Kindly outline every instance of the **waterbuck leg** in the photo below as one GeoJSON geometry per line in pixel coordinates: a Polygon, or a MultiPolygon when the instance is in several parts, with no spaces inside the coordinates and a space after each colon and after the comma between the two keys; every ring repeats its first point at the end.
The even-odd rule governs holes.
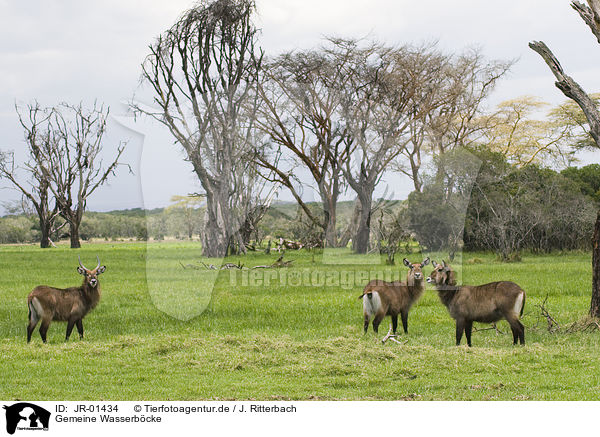
{"type": "Polygon", "coordinates": [[[522,345],[523,343],[524,345],[524,327],[520,321],[518,319],[514,318],[507,318],[508,323],[509,322],[513,336],[513,345],[517,345],[520,340],[522,345]]]}
{"type": "Polygon", "coordinates": [[[398,316],[396,315],[391,315],[392,323],[392,327],[393,335],[396,335],[397,328],[398,322],[398,316]]]}
{"type": "Polygon", "coordinates": [[[29,321],[27,329],[27,343],[29,343],[31,339],[31,336],[37,324],[40,319],[40,317],[35,309],[35,308],[30,302],[29,307],[29,321]]]}
{"type": "Polygon", "coordinates": [[[46,343],[47,341],[47,337],[46,335],[50,324],[50,320],[42,320],[42,322],[40,326],[39,332],[43,342],[46,343]]]}
{"type": "Polygon", "coordinates": [[[513,345],[517,345],[519,341],[523,346],[525,344],[524,335],[524,327],[522,323],[517,319],[514,319],[516,320],[510,322],[511,329],[513,332],[513,345]]]}
{"type": "Polygon", "coordinates": [[[80,319],[76,321],[76,324],[80,339],[83,339],[84,335],[83,325],[82,323],[82,319],[80,319]]]}
{"type": "Polygon", "coordinates": [[[75,321],[73,320],[69,320],[67,325],[65,341],[68,341],[72,331],[75,324],[75,321]]]}
{"type": "Polygon", "coordinates": [[[33,324],[30,322],[27,327],[27,342],[28,344],[31,340],[31,337],[32,333],[35,328],[35,324],[31,325],[33,324]]]}
{"type": "Polygon", "coordinates": [[[401,314],[401,319],[403,327],[404,333],[407,334],[408,332],[408,311],[402,311],[401,314]]]}
{"type": "Polygon", "coordinates": [[[383,319],[385,315],[377,313],[379,314],[376,314],[374,319],[373,322],[373,329],[375,333],[378,333],[378,327],[383,319]]]}
{"type": "Polygon", "coordinates": [[[36,316],[32,314],[27,328],[27,342],[29,343],[31,339],[32,334],[39,320],[40,319],[36,316]]]}
{"type": "Polygon", "coordinates": [[[468,346],[470,347],[472,346],[471,341],[471,337],[472,331],[473,321],[469,320],[465,322],[465,333],[467,341],[468,346]]]}
{"type": "Polygon", "coordinates": [[[525,345],[524,330],[524,326],[521,322],[517,320],[518,323],[520,328],[519,334],[519,338],[521,345],[525,345]]]}
{"type": "Polygon", "coordinates": [[[461,341],[465,325],[465,321],[462,319],[457,319],[456,322],[456,346],[459,346],[461,341]]]}

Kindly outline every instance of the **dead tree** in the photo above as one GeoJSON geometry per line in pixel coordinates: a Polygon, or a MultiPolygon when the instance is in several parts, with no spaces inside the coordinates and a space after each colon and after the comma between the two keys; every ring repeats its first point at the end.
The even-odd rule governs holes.
{"type": "Polygon", "coordinates": [[[204,231],[202,235],[203,255],[211,257],[224,257],[233,245],[245,252],[245,246],[239,231],[244,225],[244,212],[253,210],[252,196],[248,197],[248,163],[253,161],[250,154],[255,115],[256,87],[263,54],[257,45],[257,31],[251,19],[256,7],[253,0],[202,0],[180,17],[177,22],[154,42],[142,66],[142,82],[151,86],[155,108],[133,102],[132,107],[135,112],[145,114],[165,125],[183,149],[206,194],[207,205],[204,231]]]}
{"type": "Polygon", "coordinates": [[[40,240],[40,248],[48,248],[51,244],[50,236],[56,231],[55,224],[60,211],[56,203],[52,206],[53,201],[50,186],[51,181],[48,174],[42,171],[46,158],[43,151],[54,146],[57,140],[51,128],[49,121],[52,115],[49,110],[43,108],[36,102],[27,106],[27,111],[22,111],[16,106],[17,113],[21,125],[25,132],[25,142],[28,156],[27,161],[20,166],[16,164],[13,152],[0,153],[0,178],[4,178],[10,182],[34,208],[37,214],[41,233],[40,240]]]}
{"type": "Polygon", "coordinates": [[[68,223],[71,249],[81,247],[79,230],[88,200],[96,190],[114,176],[118,166],[123,165],[119,160],[125,148],[125,143],[119,143],[114,157],[106,166],[103,160],[104,145],[103,140],[110,109],[96,103],[89,109],[84,107],[82,103],[75,105],[64,103],[48,110],[50,116],[49,120],[51,133],[53,140],[45,143],[37,163],[41,172],[47,179],[61,217],[68,223]]]}
{"type": "MultiPolygon", "coordinates": [[[[573,78],[567,75],[556,57],[544,42],[540,41],[530,42],[529,47],[540,55],[549,67],[556,79],[555,85],[564,95],[577,103],[583,112],[589,124],[589,132],[594,141],[594,147],[600,149],[600,112],[593,100],[573,78]]],[[[593,317],[600,317],[600,212],[599,210],[592,239],[592,246],[593,250],[592,261],[593,278],[592,283],[592,294],[589,314],[593,317]]],[[[596,0],[587,0],[588,5],[574,0],[571,5],[577,12],[596,38],[600,44],[600,2],[596,0]]]]}

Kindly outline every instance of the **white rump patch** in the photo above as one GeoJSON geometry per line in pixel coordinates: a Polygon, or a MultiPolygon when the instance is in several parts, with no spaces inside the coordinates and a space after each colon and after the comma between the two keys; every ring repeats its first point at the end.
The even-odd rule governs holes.
{"type": "Polygon", "coordinates": [[[381,299],[379,293],[374,290],[371,294],[371,298],[369,298],[368,294],[365,294],[363,298],[363,306],[364,314],[370,317],[377,313],[381,306],[381,299]]]}
{"type": "Polygon", "coordinates": [[[514,309],[514,314],[518,317],[521,311],[522,306],[523,302],[524,293],[522,291],[518,296],[515,302],[514,309]]]}
{"type": "Polygon", "coordinates": [[[35,313],[36,313],[37,319],[42,318],[44,314],[43,308],[37,297],[34,297],[31,302],[31,304],[35,313]]]}

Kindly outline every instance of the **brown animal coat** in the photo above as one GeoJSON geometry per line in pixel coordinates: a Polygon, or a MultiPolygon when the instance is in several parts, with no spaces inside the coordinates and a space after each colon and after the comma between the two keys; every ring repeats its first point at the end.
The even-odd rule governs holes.
{"type": "Polygon", "coordinates": [[[391,316],[393,333],[396,335],[398,316],[400,314],[404,332],[407,333],[408,323],[408,314],[412,306],[421,296],[425,290],[422,268],[430,262],[428,257],[421,263],[412,264],[406,259],[402,260],[409,269],[406,282],[387,282],[380,280],[374,280],[369,282],[365,287],[362,294],[358,299],[363,299],[364,331],[366,334],[371,317],[373,317],[373,330],[377,333],[378,327],[385,316],[387,315],[391,316]]]}
{"type": "Polygon", "coordinates": [[[433,262],[434,269],[427,281],[435,285],[441,301],[447,308],[451,316],[456,322],[456,345],[460,345],[463,331],[465,332],[468,346],[471,346],[472,322],[493,323],[505,318],[510,325],[513,335],[513,342],[524,344],[524,327],[519,319],[523,312],[525,301],[525,292],[520,286],[513,282],[507,281],[494,282],[477,286],[457,286],[454,271],[443,261],[441,265],[433,262]]]}
{"type": "Polygon", "coordinates": [[[75,324],[81,339],[84,335],[82,320],[89,312],[97,306],[101,296],[100,286],[98,276],[106,270],[106,266],[101,266],[98,258],[98,265],[93,271],[84,267],[79,259],[80,266],[76,270],[85,277],[81,286],[64,289],[60,289],[44,285],[38,286],[31,291],[27,299],[29,311],[29,323],[27,329],[27,341],[30,342],[32,333],[37,324],[41,320],[39,332],[44,344],[46,340],[46,336],[49,325],[53,321],[67,321],[67,326],[65,342],[69,338],[75,324]]]}

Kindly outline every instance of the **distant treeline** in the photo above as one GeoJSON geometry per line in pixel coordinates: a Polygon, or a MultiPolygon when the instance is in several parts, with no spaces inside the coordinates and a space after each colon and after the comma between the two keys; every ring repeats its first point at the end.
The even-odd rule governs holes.
{"type": "MultiPolygon", "coordinates": [[[[205,208],[161,208],[146,210],[140,208],[107,212],[86,212],[81,224],[80,233],[82,241],[96,240],[115,241],[124,239],[141,241],[150,240],[160,241],[166,239],[199,239],[202,231],[205,208]]],[[[264,239],[268,237],[273,238],[301,239],[307,235],[302,220],[298,220],[299,208],[295,203],[279,202],[273,204],[260,223],[258,231],[252,236],[254,241],[267,243],[264,239]]],[[[0,244],[39,243],[40,232],[37,216],[20,214],[18,215],[8,215],[0,218],[0,244]]],[[[344,227],[350,223],[354,207],[354,201],[340,202],[339,211],[339,221],[344,227]]],[[[68,227],[64,227],[50,237],[53,242],[68,238],[68,227]]]]}
{"type": "MultiPolygon", "coordinates": [[[[378,200],[372,217],[371,248],[385,251],[392,241],[400,247],[411,238],[419,242],[424,250],[447,250],[451,252],[463,247],[469,250],[492,250],[506,259],[522,250],[542,251],[582,249],[589,249],[596,211],[600,202],[600,165],[594,164],[579,168],[571,167],[559,172],[533,165],[522,168],[511,166],[497,154],[471,150],[482,163],[474,183],[469,185],[465,200],[461,196],[462,187],[453,182],[450,189],[448,182],[466,177],[453,169],[450,160],[443,165],[445,176],[426,185],[422,192],[413,192],[406,201],[378,200]],[[462,208],[462,215],[456,212],[462,208]]],[[[85,212],[80,231],[83,241],[95,240],[116,241],[124,239],[133,240],[200,239],[205,211],[203,207],[172,207],[149,210],[135,209],[107,212],[85,212]]],[[[302,242],[306,245],[323,238],[322,231],[311,224],[297,204],[290,202],[275,202],[271,206],[252,235],[252,244],[267,245],[269,238],[275,246],[279,237],[302,242]]],[[[37,243],[41,235],[36,215],[7,215],[0,219],[0,244],[37,243]]],[[[356,203],[352,201],[339,202],[337,214],[340,238],[346,233],[350,234],[356,217],[356,203]]],[[[69,238],[66,226],[50,237],[55,242],[69,238]]],[[[310,203],[310,207],[318,211],[319,203],[310,203]]]]}

